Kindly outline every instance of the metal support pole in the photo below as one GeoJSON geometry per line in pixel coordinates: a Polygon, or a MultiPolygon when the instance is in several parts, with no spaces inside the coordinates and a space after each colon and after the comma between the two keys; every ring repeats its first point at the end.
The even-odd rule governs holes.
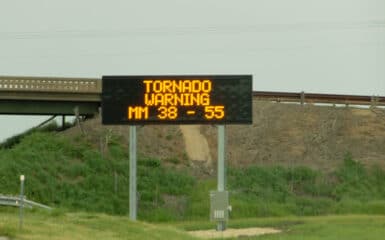
{"type": "Polygon", "coordinates": [[[137,160],[136,147],[136,126],[130,126],[129,131],[129,162],[130,160],[129,166],[130,170],[129,181],[129,215],[130,219],[135,221],[137,218],[137,191],[136,186],[137,188],[136,179],[136,164],[137,160]]]}
{"type": "Polygon", "coordinates": [[[61,125],[62,130],[65,130],[65,115],[62,115],[62,127],[61,125]]]}
{"type": "Polygon", "coordinates": [[[78,125],[80,130],[83,135],[84,133],[84,131],[81,125],[80,118],[80,111],[78,106],[77,106],[74,108],[74,112],[77,125],[78,125]]]}
{"type": "MultiPolygon", "coordinates": [[[[218,161],[217,166],[218,164],[217,177],[218,177],[217,182],[217,190],[220,191],[225,191],[226,179],[225,156],[225,138],[226,140],[225,131],[225,126],[223,125],[219,125],[218,128],[218,161]]],[[[224,231],[226,228],[226,222],[222,221],[217,223],[217,231],[224,231]]]]}
{"type": "Polygon", "coordinates": [[[24,200],[24,182],[25,178],[24,175],[21,175],[20,178],[20,195],[19,212],[19,229],[21,230],[23,226],[23,216],[24,200]]]}
{"type": "Polygon", "coordinates": [[[300,94],[301,98],[301,105],[304,105],[305,101],[305,93],[303,90],[300,94]]]}

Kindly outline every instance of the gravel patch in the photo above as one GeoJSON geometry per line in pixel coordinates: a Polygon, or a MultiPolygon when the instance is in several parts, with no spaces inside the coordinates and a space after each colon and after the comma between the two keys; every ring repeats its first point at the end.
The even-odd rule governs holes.
{"type": "Polygon", "coordinates": [[[210,239],[211,238],[224,238],[245,237],[261,235],[268,234],[280,233],[281,231],[277,229],[271,228],[245,228],[241,229],[227,229],[223,232],[214,230],[215,229],[208,230],[190,231],[189,233],[194,236],[202,238],[210,239]]]}

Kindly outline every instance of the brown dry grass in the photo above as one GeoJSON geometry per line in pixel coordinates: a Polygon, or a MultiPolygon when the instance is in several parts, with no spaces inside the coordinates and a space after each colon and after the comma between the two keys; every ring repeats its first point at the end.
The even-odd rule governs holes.
{"type": "MultiPolygon", "coordinates": [[[[382,112],[383,110],[358,109],[352,108],[340,107],[288,104],[255,101],[253,105],[253,125],[232,125],[226,127],[227,143],[227,160],[229,164],[234,166],[263,165],[281,165],[292,166],[303,165],[325,171],[330,171],[336,168],[342,161],[346,153],[350,152],[356,160],[361,161],[367,165],[378,165],[385,168],[385,117],[375,112],[382,112]]],[[[207,168],[205,173],[213,173],[217,156],[217,131],[215,126],[207,125],[200,127],[200,131],[207,141],[210,151],[212,163],[202,165],[193,161],[189,161],[182,132],[178,126],[157,125],[159,126],[146,126],[138,128],[138,155],[153,157],[165,160],[174,158],[186,166],[197,166],[197,171],[201,171],[201,167],[207,168]]],[[[93,142],[95,146],[105,151],[109,139],[113,134],[121,136],[121,144],[127,145],[128,131],[128,126],[101,126],[100,119],[96,118],[82,123],[87,137],[93,142]]],[[[72,136],[79,135],[79,127],[68,130],[65,134],[72,136]]]]}

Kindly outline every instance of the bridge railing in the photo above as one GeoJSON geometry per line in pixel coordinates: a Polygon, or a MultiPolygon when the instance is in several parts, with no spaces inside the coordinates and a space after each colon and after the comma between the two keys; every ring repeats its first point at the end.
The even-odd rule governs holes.
{"type": "Polygon", "coordinates": [[[279,102],[291,102],[304,104],[305,103],[313,103],[336,104],[355,105],[378,106],[385,106],[385,96],[372,96],[350,95],[328,94],[308,93],[302,92],[298,93],[288,92],[276,92],[258,91],[254,91],[253,94],[254,100],[259,100],[279,102]]]}
{"type": "Polygon", "coordinates": [[[4,91],[11,92],[9,91],[26,92],[48,92],[71,93],[101,93],[101,83],[100,79],[82,78],[58,78],[40,77],[36,78],[32,77],[14,77],[0,76],[0,91],[4,91]]]}
{"type": "MultiPolygon", "coordinates": [[[[101,79],[93,78],[71,78],[49,77],[34,77],[12,76],[0,76],[0,101],[3,101],[3,113],[12,113],[14,107],[9,104],[19,104],[23,111],[30,112],[33,107],[34,106],[20,105],[20,101],[43,101],[47,106],[47,102],[67,102],[89,103],[93,104],[92,108],[95,109],[95,104],[99,105],[101,98],[102,86],[101,79]]],[[[73,108],[72,103],[67,105],[73,108]]],[[[36,103],[26,102],[30,105],[36,103]]],[[[55,108],[53,103],[51,109],[55,108]]]]}

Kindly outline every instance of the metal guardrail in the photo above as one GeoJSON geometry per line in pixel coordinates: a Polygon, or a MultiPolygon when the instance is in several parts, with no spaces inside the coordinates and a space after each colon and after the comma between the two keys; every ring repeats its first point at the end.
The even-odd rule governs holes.
{"type": "Polygon", "coordinates": [[[311,93],[299,92],[301,93],[283,92],[277,92],[257,91],[253,91],[253,99],[258,100],[281,102],[309,103],[317,103],[336,104],[359,105],[381,106],[385,106],[385,96],[373,96],[351,95],[325,94],[311,93]]]}
{"type": "MultiPolygon", "coordinates": [[[[20,207],[21,199],[21,198],[16,196],[12,196],[0,195],[0,205],[7,206],[20,207]]],[[[28,200],[24,198],[23,201],[23,203],[24,207],[31,208],[36,207],[43,208],[48,210],[52,210],[52,208],[48,206],[28,200]]]]}

